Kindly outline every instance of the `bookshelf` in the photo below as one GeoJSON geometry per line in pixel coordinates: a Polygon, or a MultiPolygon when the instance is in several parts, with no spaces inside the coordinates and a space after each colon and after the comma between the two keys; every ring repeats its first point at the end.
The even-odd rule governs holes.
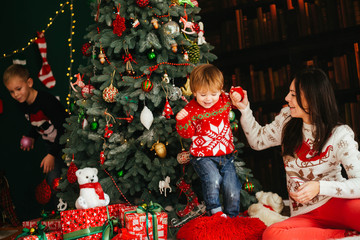
{"type": "MultiPolygon", "coordinates": [[[[205,29],[206,40],[215,46],[214,53],[219,57],[214,63],[223,71],[226,81],[226,89],[233,85],[239,85],[248,91],[251,107],[258,122],[264,124],[271,122],[282,107],[286,103],[284,99],[288,91],[293,72],[306,65],[314,65],[323,69],[328,75],[334,87],[341,117],[345,123],[352,127],[356,135],[356,140],[360,141],[360,58],[359,54],[360,34],[360,0],[325,0],[321,1],[307,0],[198,0],[205,29]]],[[[240,128],[236,134],[245,145],[242,157],[262,184],[264,191],[276,192],[283,197],[287,197],[281,150],[277,147],[258,152],[251,150],[240,128]]]]}

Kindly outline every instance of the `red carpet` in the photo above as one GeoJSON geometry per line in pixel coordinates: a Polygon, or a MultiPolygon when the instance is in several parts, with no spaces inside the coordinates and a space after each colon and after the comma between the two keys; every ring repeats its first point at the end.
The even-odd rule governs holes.
{"type": "Polygon", "coordinates": [[[177,240],[237,240],[235,239],[244,240],[261,240],[262,234],[266,227],[264,223],[257,218],[242,217],[230,218],[223,218],[219,216],[206,216],[202,217],[196,218],[187,223],[178,231],[177,236],[177,240]]]}

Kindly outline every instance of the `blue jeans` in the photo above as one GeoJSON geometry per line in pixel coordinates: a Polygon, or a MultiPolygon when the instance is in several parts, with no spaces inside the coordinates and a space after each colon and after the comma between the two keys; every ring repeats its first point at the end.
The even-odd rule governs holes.
{"type": "Polygon", "coordinates": [[[201,181],[202,185],[203,196],[207,210],[214,214],[222,210],[220,200],[220,191],[222,188],[224,208],[224,213],[231,217],[235,217],[239,214],[240,204],[240,195],[241,185],[236,172],[234,164],[234,158],[233,154],[223,155],[224,156],[197,157],[191,156],[191,162],[201,181]]]}

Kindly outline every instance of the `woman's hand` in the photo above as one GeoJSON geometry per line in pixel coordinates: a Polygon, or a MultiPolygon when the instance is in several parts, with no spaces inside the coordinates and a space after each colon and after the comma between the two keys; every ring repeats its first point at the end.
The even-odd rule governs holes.
{"type": "Polygon", "coordinates": [[[294,199],[296,202],[304,204],[310,201],[319,194],[320,190],[320,183],[317,181],[310,181],[303,183],[298,189],[296,192],[289,192],[290,197],[294,199]]]}
{"type": "Polygon", "coordinates": [[[187,116],[188,114],[188,112],[184,109],[183,109],[176,115],[176,119],[179,120],[181,120],[187,116]]]}
{"type": "Polygon", "coordinates": [[[237,92],[230,93],[230,97],[232,101],[232,105],[233,105],[239,109],[245,109],[248,104],[248,98],[247,91],[245,90],[243,90],[244,94],[244,99],[242,99],[241,95],[237,92]]]}

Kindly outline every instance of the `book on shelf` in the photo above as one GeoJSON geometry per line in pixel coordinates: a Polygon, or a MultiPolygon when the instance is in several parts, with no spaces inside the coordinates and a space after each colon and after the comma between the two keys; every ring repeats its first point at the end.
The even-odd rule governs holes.
{"type": "Polygon", "coordinates": [[[236,23],[237,31],[238,47],[239,49],[243,49],[244,47],[244,31],[243,18],[242,9],[236,9],[235,11],[236,23]]]}
{"type": "Polygon", "coordinates": [[[273,35],[272,41],[278,41],[280,39],[279,32],[277,10],[276,5],[277,4],[273,3],[269,5],[270,10],[271,22],[271,27],[273,35]]]}
{"type": "Polygon", "coordinates": [[[360,66],[359,51],[359,46],[358,42],[355,42],[354,45],[354,50],[355,62],[357,74],[358,85],[360,88],[360,66]]]}

